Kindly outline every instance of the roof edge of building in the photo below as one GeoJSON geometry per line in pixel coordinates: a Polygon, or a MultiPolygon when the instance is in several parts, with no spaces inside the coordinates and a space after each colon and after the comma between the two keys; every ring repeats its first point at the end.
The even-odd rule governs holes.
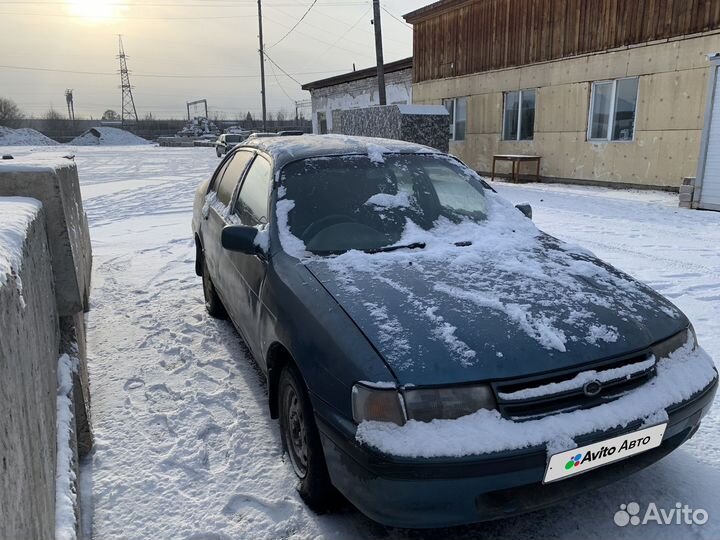
{"type": "Polygon", "coordinates": [[[473,3],[478,0],[441,0],[415,10],[404,15],[403,16],[406,22],[413,24],[421,21],[431,16],[436,16],[444,12],[459,8],[465,5],[473,3]]]}
{"type": "MultiPolygon", "coordinates": [[[[304,90],[314,90],[328,87],[340,84],[364,79],[376,76],[377,72],[377,67],[373,66],[323,79],[307,83],[300,86],[304,90]]],[[[411,69],[413,65],[413,58],[410,57],[384,64],[385,73],[391,73],[407,69],[411,69]]]]}

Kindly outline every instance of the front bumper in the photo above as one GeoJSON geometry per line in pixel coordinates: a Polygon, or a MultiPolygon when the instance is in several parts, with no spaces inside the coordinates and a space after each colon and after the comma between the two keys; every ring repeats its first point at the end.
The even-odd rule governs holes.
{"type": "MultiPolygon", "coordinates": [[[[477,456],[457,458],[408,459],[381,454],[368,447],[359,445],[354,438],[354,425],[336,417],[332,423],[343,427],[337,429],[317,414],[317,420],[329,472],[333,483],[359,510],[372,519],[385,525],[410,528],[444,527],[497,519],[540,509],[587,490],[611,483],[656,462],[686,441],[697,431],[702,417],[708,412],[717,390],[718,380],[717,376],[711,384],[686,401],[666,409],[670,419],[661,446],[618,462],[552,484],[542,484],[548,457],[544,446],[477,456]]],[[[575,438],[579,447],[640,429],[641,420],[621,428],[575,438]]]]}

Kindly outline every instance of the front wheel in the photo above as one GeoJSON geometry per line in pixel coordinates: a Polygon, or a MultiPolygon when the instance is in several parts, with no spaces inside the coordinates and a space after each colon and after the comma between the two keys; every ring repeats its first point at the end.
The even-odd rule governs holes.
{"type": "Polygon", "coordinates": [[[295,474],[299,481],[298,491],[308,506],[319,513],[330,509],[330,504],[336,492],[330,481],[317,428],[314,421],[312,408],[303,383],[297,371],[292,366],[286,366],[281,373],[278,390],[280,425],[283,447],[288,456],[295,474]]]}
{"type": "Polygon", "coordinates": [[[223,153],[219,147],[216,147],[216,154],[218,158],[221,158],[223,155],[223,153]]]}

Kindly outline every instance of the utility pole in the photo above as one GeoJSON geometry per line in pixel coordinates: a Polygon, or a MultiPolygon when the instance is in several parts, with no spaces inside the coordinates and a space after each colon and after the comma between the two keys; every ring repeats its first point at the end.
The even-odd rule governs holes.
{"type": "Polygon", "coordinates": [[[267,131],[266,91],[265,84],[264,53],[263,35],[262,14],[262,7],[261,0],[258,0],[258,12],[259,34],[259,48],[260,60],[261,82],[262,113],[263,131],[267,131]]]}
{"type": "Polygon", "coordinates": [[[73,92],[73,89],[66,89],[65,94],[68,110],[68,117],[71,122],[74,128],[75,122],[73,92]]]}
{"type": "Polygon", "coordinates": [[[373,21],[375,34],[375,39],[377,66],[377,75],[380,105],[386,105],[386,94],[384,70],[383,48],[382,41],[381,16],[380,7],[380,0],[373,0],[373,5],[374,17],[373,21]]]}
{"type": "Polygon", "coordinates": [[[138,122],[138,118],[132,93],[132,88],[129,77],[129,71],[127,65],[127,57],[125,54],[121,35],[118,35],[119,39],[119,53],[118,58],[120,62],[121,88],[122,94],[121,125],[125,125],[126,117],[129,119],[133,118],[136,123],[138,122]]]}

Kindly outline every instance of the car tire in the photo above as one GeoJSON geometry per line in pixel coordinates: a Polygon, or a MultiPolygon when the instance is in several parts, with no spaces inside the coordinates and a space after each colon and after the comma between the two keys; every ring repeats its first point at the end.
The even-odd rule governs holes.
{"type": "Polygon", "coordinates": [[[224,155],[223,154],[220,148],[216,147],[216,154],[218,158],[220,158],[224,155]]]}
{"type": "Polygon", "coordinates": [[[227,312],[221,300],[218,295],[214,285],[210,277],[206,261],[203,258],[202,271],[202,279],[204,296],[206,309],[210,316],[220,319],[227,319],[227,312]]]}
{"type": "Polygon", "coordinates": [[[278,386],[279,418],[283,448],[299,481],[297,490],[305,502],[312,510],[322,513],[332,509],[333,503],[340,499],[339,494],[331,484],[317,427],[314,420],[314,416],[308,395],[300,375],[294,367],[288,365],[284,367],[280,375],[278,386]]]}

